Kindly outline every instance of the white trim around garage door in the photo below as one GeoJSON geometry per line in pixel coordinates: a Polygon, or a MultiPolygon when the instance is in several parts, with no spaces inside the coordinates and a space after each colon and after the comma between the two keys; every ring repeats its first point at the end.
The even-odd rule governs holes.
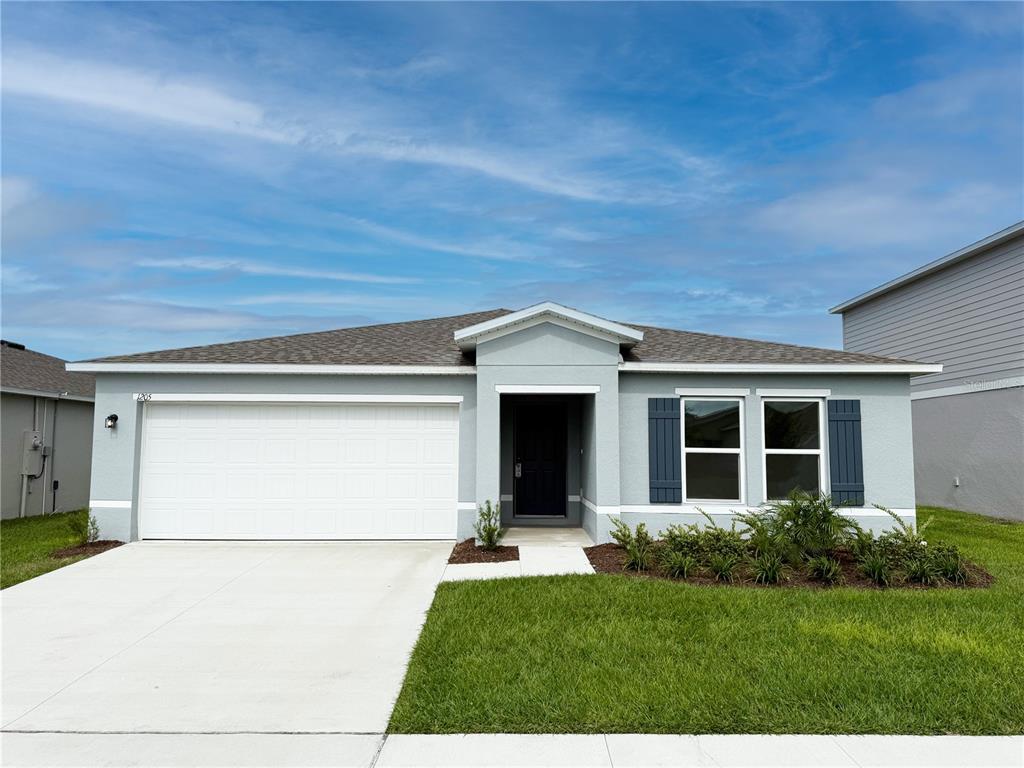
{"type": "Polygon", "coordinates": [[[598,394],[602,388],[598,385],[495,385],[495,391],[500,394],[598,394]]]}
{"type": "Polygon", "coordinates": [[[374,404],[460,404],[464,399],[462,395],[376,394],[262,394],[238,393],[133,393],[133,399],[148,402],[236,403],[346,403],[357,404],[361,403],[374,404]]]}

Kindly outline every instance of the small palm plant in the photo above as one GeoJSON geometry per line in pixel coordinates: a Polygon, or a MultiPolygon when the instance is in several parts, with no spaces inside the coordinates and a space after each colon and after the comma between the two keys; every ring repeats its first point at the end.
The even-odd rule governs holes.
{"type": "Polygon", "coordinates": [[[486,550],[496,550],[505,532],[501,527],[500,508],[500,503],[493,504],[488,500],[478,508],[478,518],[475,524],[475,531],[478,544],[486,550]]]}

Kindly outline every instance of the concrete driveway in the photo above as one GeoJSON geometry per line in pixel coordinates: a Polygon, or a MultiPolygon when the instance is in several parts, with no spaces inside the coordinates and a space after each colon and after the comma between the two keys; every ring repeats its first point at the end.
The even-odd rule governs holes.
{"type": "Polygon", "coordinates": [[[181,734],[270,733],[370,734],[384,731],[411,652],[445,565],[452,542],[388,543],[134,543],[2,591],[3,645],[3,729],[8,732],[173,733],[181,734]]]}

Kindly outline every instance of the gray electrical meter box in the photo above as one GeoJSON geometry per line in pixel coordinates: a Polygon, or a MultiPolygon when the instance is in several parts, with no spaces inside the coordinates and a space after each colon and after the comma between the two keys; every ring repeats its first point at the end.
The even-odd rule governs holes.
{"type": "Polygon", "coordinates": [[[41,432],[37,430],[25,430],[23,433],[23,461],[22,474],[26,475],[35,476],[41,474],[43,466],[43,457],[44,455],[41,432]]]}

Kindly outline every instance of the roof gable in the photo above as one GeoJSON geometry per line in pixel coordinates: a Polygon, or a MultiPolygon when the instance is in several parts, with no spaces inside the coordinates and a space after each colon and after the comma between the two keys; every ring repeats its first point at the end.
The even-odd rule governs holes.
{"type": "Polygon", "coordinates": [[[515,333],[543,322],[550,322],[578,332],[631,347],[644,339],[644,333],[634,328],[552,302],[544,302],[524,309],[499,316],[455,331],[454,338],[459,347],[464,350],[471,350],[480,342],[494,339],[511,333],[515,333]]]}

